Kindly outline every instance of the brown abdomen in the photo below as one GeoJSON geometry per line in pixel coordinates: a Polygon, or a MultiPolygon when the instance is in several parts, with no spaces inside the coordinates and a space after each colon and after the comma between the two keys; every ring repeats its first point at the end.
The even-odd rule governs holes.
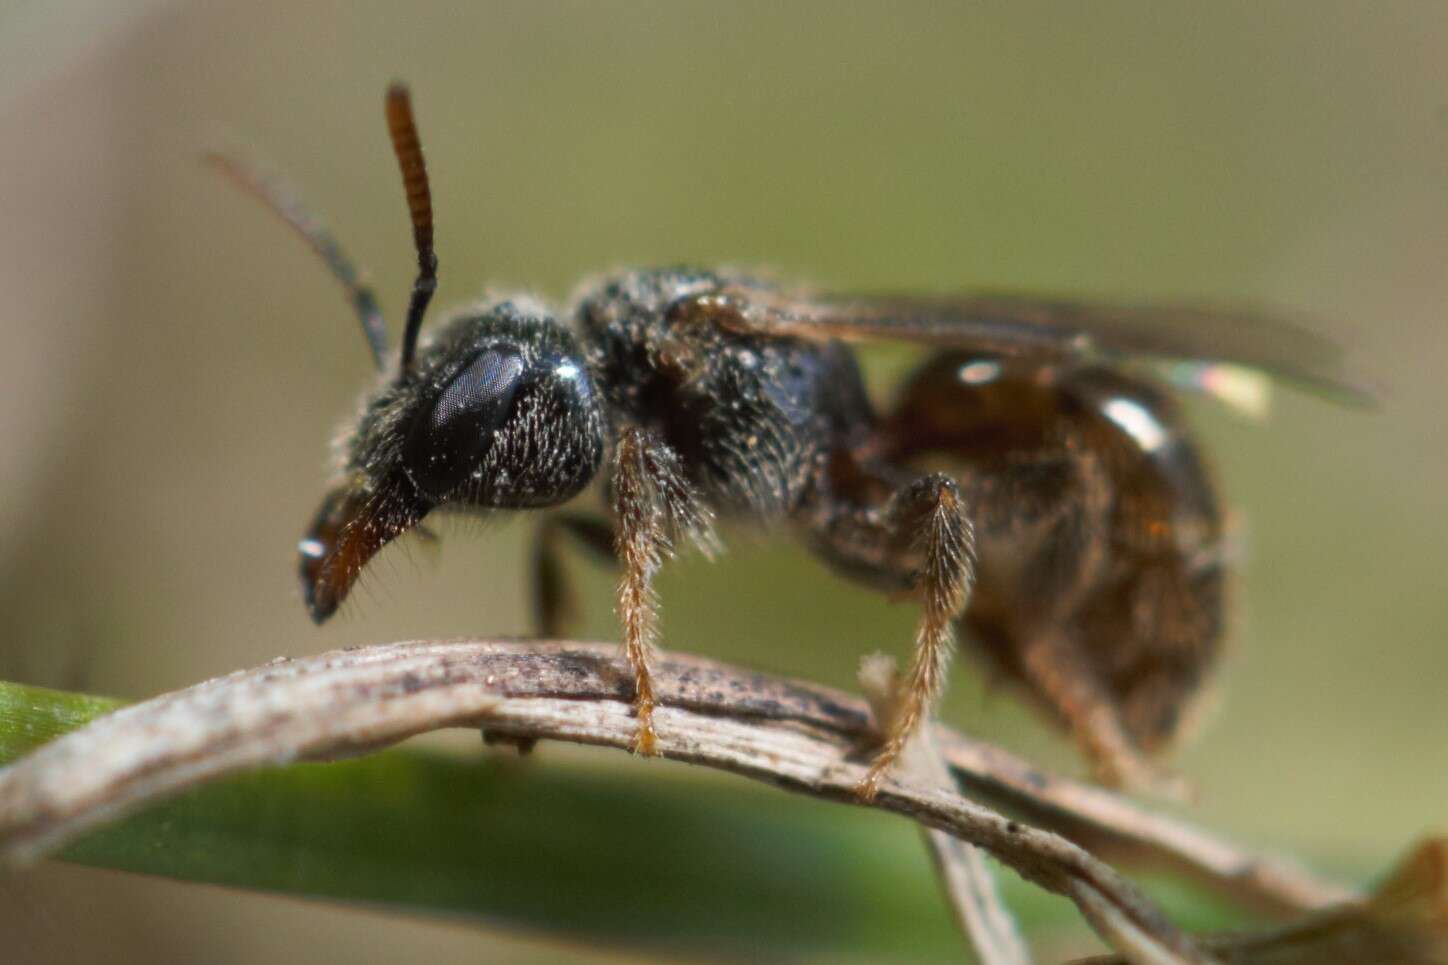
{"type": "Polygon", "coordinates": [[[880,444],[887,457],[940,468],[959,477],[977,531],[977,587],[964,620],[985,653],[1006,672],[1026,682],[1019,668],[1019,650],[1036,635],[1056,632],[1068,638],[1077,671],[1091,674],[1111,699],[1123,726],[1142,750],[1158,749],[1170,741],[1216,658],[1222,629],[1223,585],[1221,520],[1208,473],[1172,399],[1153,383],[1103,366],[1048,368],[1022,360],[948,352],[931,358],[908,380],[895,410],[883,424],[880,444]]]}

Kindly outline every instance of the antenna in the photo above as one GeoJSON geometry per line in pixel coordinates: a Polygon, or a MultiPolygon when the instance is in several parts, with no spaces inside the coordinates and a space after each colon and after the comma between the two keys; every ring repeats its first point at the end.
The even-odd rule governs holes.
{"type": "Polygon", "coordinates": [[[295,188],[277,173],[266,169],[257,160],[244,158],[236,151],[210,150],[203,155],[203,159],[260,202],[298,234],[325,263],[332,274],[344,288],[361,323],[377,368],[382,370],[386,353],[386,325],[374,293],[324,223],[305,206],[295,188]]]}
{"type": "Polygon", "coordinates": [[[404,375],[411,370],[422,319],[436,287],[437,259],[433,249],[433,217],[428,177],[412,111],[408,89],[401,82],[395,82],[388,88],[385,104],[389,132],[400,167],[412,224],[419,269],[410,298],[401,348],[400,373],[404,375]]]}

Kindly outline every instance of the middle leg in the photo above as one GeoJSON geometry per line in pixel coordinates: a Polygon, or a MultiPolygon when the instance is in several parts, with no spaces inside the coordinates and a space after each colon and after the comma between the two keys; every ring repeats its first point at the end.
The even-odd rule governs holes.
{"type": "Polygon", "coordinates": [[[973,578],[974,534],[956,481],[944,474],[934,472],[898,486],[881,506],[851,504],[835,497],[817,511],[813,535],[818,548],[841,568],[873,574],[877,581],[901,585],[918,597],[922,610],[913,656],[896,698],[892,716],[881,723],[884,741],[856,792],[864,800],[874,799],[882,780],[920,726],[928,720],[943,691],[955,643],[955,624],[964,610],[973,578]]]}
{"type": "Polygon", "coordinates": [[[929,719],[942,694],[954,649],[956,620],[964,610],[973,576],[973,528],[962,507],[959,489],[953,480],[939,473],[916,480],[892,499],[890,508],[897,535],[910,539],[922,559],[912,581],[923,608],[911,663],[885,734],[885,741],[856,792],[865,800],[873,799],[886,772],[893,765],[916,730],[929,719]]]}

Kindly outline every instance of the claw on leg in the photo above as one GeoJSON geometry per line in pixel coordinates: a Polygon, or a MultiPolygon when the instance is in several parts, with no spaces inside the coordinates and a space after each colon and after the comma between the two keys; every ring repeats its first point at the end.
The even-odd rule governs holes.
{"type": "Polygon", "coordinates": [[[635,700],[634,710],[637,721],[637,729],[631,745],[632,752],[640,756],[658,756],[657,737],[653,722],[653,710],[654,706],[652,695],[646,698],[640,697],[635,700]]]}
{"type": "Polygon", "coordinates": [[[647,662],[648,652],[628,645],[626,640],[626,651],[634,672],[635,692],[633,707],[637,728],[631,746],[632,753],[642,756],[658,756],[657,737],[653,721],[655,696],[652,676],[647,662]]]}
{"type": "Polygon", "coordinates": [[[894,763],[899,754],[898,750],[891,751],[887,750],[877,755],[865,777],[855,786],[853,793],[861,802],[868,803],[873,802],[878,793],[880,785],[889,769],[894,763]]]}
{"type": "MultiPolygon", "coordinates": [[[[938,690],[933,693],[916,682],[915,666],[923,657],[918,648],[907,684],[895,694],[893,713],[885,733],[885,741],[874,757],[865,776],[854,788],[855,796],[866,803],[874,800],[885,777],[895,764],[907,744],[926,717],[938,694],[938,690]]],[[[929,655],[927,659],[949,661],[948,653],[944,656],[929,655]]]]}

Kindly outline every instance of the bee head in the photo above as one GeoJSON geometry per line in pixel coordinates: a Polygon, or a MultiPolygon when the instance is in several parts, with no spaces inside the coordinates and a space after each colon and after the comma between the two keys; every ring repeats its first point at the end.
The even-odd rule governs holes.
{"type": "Polygon", "coordinates": [[[422,320],[436,285],[432,196],[407,89],[396,83],[387,90],[384,112],[405,189],[418,266],[395,368],[388,357],[386,327],[375,295],[332,235],[280,177],[233,153],[212,152],[207,159],[296,231],[323,260],[354,306],[383,381],[365,400],[355,426],[340,443],[339,474],[299,545],[301,588],[309,613],[318,624],[335,612],[367,562],[387,543],[416,526],[435,507],[524,508],[558,504],[579,492],[595,476],[603,454],[603,410],[573,336],[542,308],[526,300],[499,302],[454,317],[427,340],[419,341],[422,320]]]}
{"type": "Polygon", "coordinates": [[[341,442],[339,482],[325,499],[300,548],[303,592],[313,618],[320,622],[334,612],[364,564],[386,543],[415,526],[433,509],[472,510],[539,508],[559,504],[578,494],[596,476],[604,451],[604,410],[572,333],[540,308],[520,299],[457,315],[419,348],[411,368],[383,382],[364,402],[357,426],[341,442]]]}

